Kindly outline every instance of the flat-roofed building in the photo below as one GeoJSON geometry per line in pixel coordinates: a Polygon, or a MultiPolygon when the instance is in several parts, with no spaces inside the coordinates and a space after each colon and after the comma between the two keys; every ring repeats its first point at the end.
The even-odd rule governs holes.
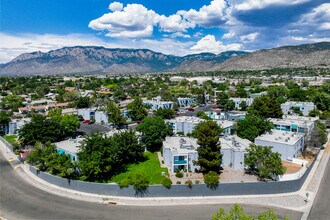
{"type": "Polygon", "coordinates": [[[271,146],[273,152],[277,152],[281,154],[281,159],[284,160],[290,161],[294,158],[297,158],[300,154],[301,153],[304,146],[304,134],[295,132],[276,130],[272,130],[258,137],[254,141],[256,145],[265,146],[271,146]]]}
{"type": "Polygon", "coordinates": [[[293,102],[289,101],[284,103],[283,104],[282,102],[281,107],[283,114],[294,114],[295,112],[295,110],[299,110],[304,116],[308,116],[309,112],[315,109],[316,109],[316,107],[313,102],[293,102]]]}

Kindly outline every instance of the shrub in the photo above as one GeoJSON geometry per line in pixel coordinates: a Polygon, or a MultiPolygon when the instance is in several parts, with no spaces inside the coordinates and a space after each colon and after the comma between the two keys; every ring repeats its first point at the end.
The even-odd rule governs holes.
{"type": "Polygon", "coordinates": [[[170,189],[172,184],[172,180],[171,182],[170,178],[166,177],[164,177],[162,181],[162,184],[165,188],[170,189]]]}
{"type": "Polygon", "coordinates": [[[182,173],[178,171],[179,172],[176,172],[175,176],[178,178],[182,178],[183,177],[183,173],[182,173]]]}
{"type": "Polygon", "coordinates": [[[181,181],[177,181],[176,184],[181,184],[181,181]]]}
{"type": "Polygon", "coordinates": [[[192,181],[191,180],[187,180],[185,183],[188,187],[189,188],[191,189],[193,185],[192,181]]]}
{"type": "Polygon", "coordinates": [[[127,188],[131,183],[131,181],[130,180],[126,178],[126,179],[121,180],[118,184],[120,188],[127,188]]]}
{"type": "Polygon", "coordinates": [[[131,184],[132,184],[134,189],[138,191],[147,189],[149,185],[149,181],[147,177],[144,173],[136,173],[132,175],[130,179],[131,179],[131,184]]]}
{"type": "Polygon", "coordinates": [[[210,187],[216,187],[219,183],[219,174],[213,171],[208,172],[210,173],[204,174],[204,182],[210,187]]]}
{"type": "Polygon", "coordinates": [[[200,184],[200,181],[199,180],[195,180],[195,184],[200,184]]]}

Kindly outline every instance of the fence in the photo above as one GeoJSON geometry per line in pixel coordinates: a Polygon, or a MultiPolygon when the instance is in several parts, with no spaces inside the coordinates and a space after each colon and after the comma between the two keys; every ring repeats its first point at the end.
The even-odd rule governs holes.
{"type": "Polygon", "coordinates": [[[241,195],[252,195],[273,194],[294,192],[299,190],[304,183],[315,163],[315,159],[301,178],[295,180],[274,182],[237,183],[221,183],[215,188],[210,188],[204,184],[195,184],[190,188],[186,185],[174,185],[169,189],[168,189],[161,185],[152,185],[147,188],[147,190],[138,192],[134,190],[131,186],[127,188],[121,188],[116,184],[93,183],[67,179],[55,176],[39,171],[34,167],[30,166],[29,170],[43,180],[55,185],[69,189],[89,193],[113,196],[136,197],[136,196],[151,197],[181,197],[204,196],[218,196],[241,195]]]}

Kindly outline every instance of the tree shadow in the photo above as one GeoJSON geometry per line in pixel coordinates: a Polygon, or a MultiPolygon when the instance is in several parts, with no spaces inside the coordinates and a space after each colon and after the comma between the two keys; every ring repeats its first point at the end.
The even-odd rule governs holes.
{"type": "Polygon", "coordinates": [[[149,194],[148,188],[144,188],[136,190],[134,196],[137,197],[144,197],[149,194]]]}

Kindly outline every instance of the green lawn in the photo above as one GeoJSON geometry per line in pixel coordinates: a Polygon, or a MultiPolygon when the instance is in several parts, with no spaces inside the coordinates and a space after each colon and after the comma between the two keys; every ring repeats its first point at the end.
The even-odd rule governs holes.
{"type": "Polygon", "coordinates": [[[144,172],[148,177],[149,178],[150,184],[161,184],[162,177],[161,173],[164,172],[168,175],[168,171],[167,168],[161,168],[160,165],[157,155],[157,152],[153,153],[149,152],[145,152],[144,155],[147,159],[144,161],[137,164],[133,164],[129,165],[127,171],[117,175],[112,178],[110,182],[117,182],[117,183],[124,179],[128,178],[128,176],[137,172],[144,172]]]}
{"type": "Polygon", "coordinates": [[[17,135],[6,135],[2,137],[8,142],[12,144],[16,141],[17,135]]]}

